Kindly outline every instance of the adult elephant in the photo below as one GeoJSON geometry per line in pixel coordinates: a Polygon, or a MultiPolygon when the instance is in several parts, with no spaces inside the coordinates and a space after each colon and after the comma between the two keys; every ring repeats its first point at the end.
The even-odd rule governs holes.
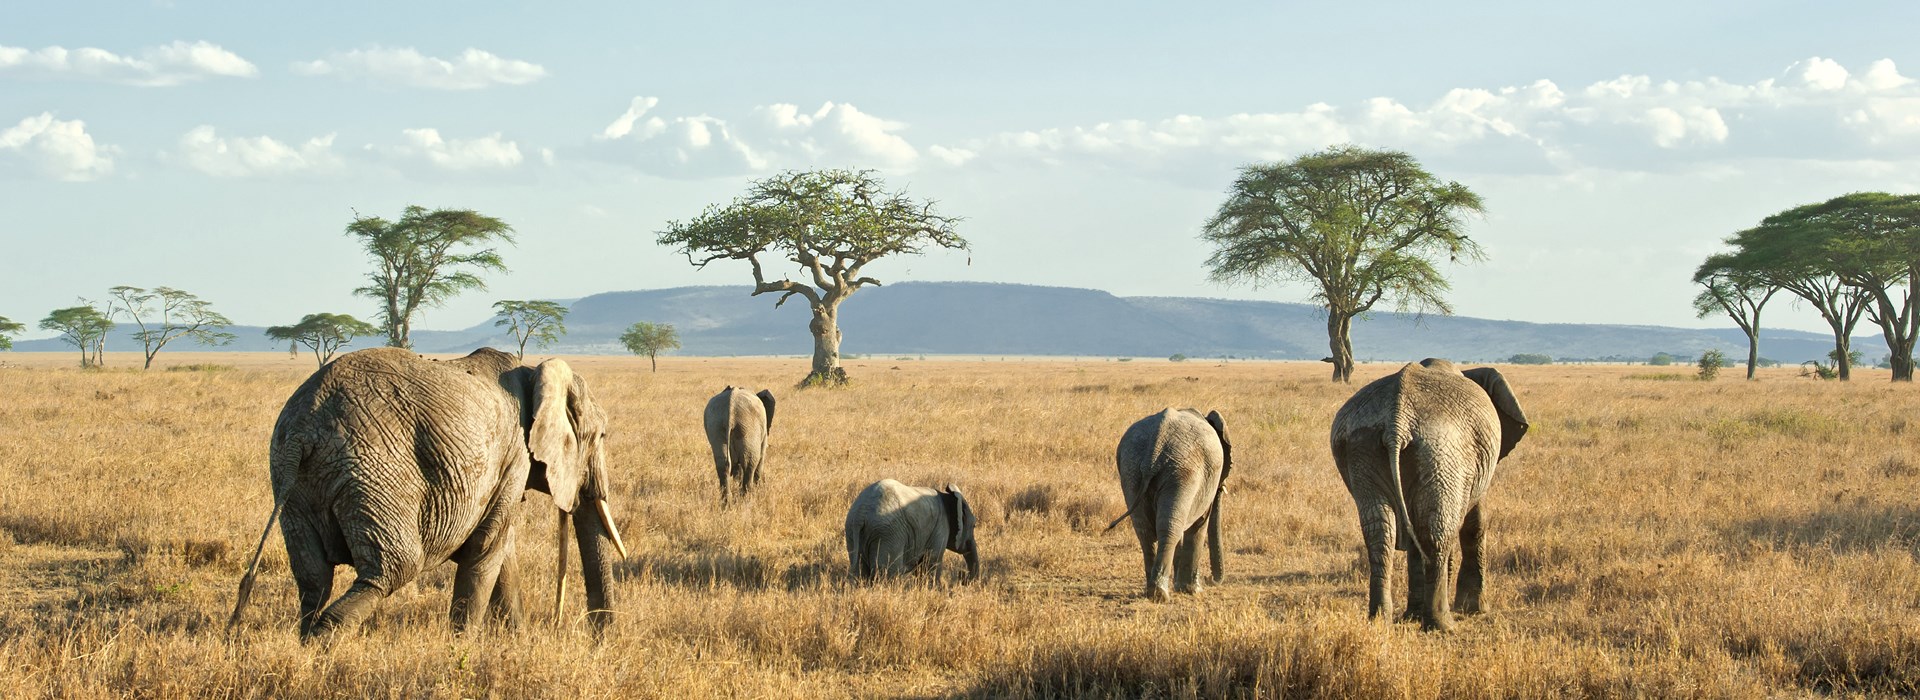
{"type": "Polygon", "coordinates": [[[1485,517],[1483,498],[1493,480],[1496,464],[1513,450],[1528,429],[1528,419],[1502,375],[1492,367],[1460,371],[1448,360],[1429,358],[1362,387],[1336,414],[1330,434],[1334,460],[1356,505],[1370,564],[1369,617],[1391,614],[1391,554],[1395,549],[1408,550],[1408,618],[1417,618],[1425,629],[1448,630],[1452,624],[1450,605],[1464,613],[1480,613],[1485,574],[1482,552],[1485,517]],[[1449,601],[1449,572],[1457,566],[1459,573],[1453,601],[1449,601]],[[1457,543],[1461,561],[1452,552],[1457,543]]]}
{"type": "Polygon", "coordinates": [[[1212,581],[1219,583],[1224,575],[1224,555],[1221,537],[1221,504],[1225,481],[1232,468],[1232,448],[1222,415],[1215,410],[1203,417],[1196,409],[1167,409],[1137,421],[1123,434],[1116,452],[1117,469],[1129,511],[1111,523],[1108,530],[1130,517],[1141,548],[1146,580],[1145,595],[1158,601],[1170,598],[1170,589],[1190,593],[1198,593],[1197,550],[1202,539],[1209,548],[1212,581]]]}
{"type": "MultiPolygon", "coordinates": [[[[607,507],[609,480],[604,452],[606,417],[590,395],[586,382],[559,359],[524,368],[512,356],[486,347],[453,361],[430,361],[403,349],[381,348],[352,352],[321,368],[294,392],[280,414],[271,438],[271,478],[277,504],[267,530],[278,517],[300,599],[299,627],[303,640],[356,626],[370,613],[374,602],[408,584],[427,566],[452,559],[457,566],[450,613],[455,631],[477,624],[488,609],[515,625],[521,616],[512,560],[519,505],[527,488],[549,493],[559,510],[559,579],[563,596],[569,519],[577,532],[592,622],[602,630],[611,617],[611,550],[626,554],[607,507]],[[357,576],[349,589],[328,606],[336,565],[351,565],[357,576]]],[[[251,565],[241,585],[233,620],[239,620],[256,574],[251,565]]]]}
{"type": "Polygon", "coordinates": [[[940,576],[944,551],[962,554],[966,567],[966,581],[977,580],[981,570],[974,532],[977,519],[959,488],[949,483],[943,490],[905,485],[893,479],[884,479],[866,487],[851,504],[844,526],[851,576],[856,582],[870,582],[882,576],[898,576],[910,571],[940,576]]]}
{"type": "Polygon", "coordinates": [[[759,482],[776,402],[773,394],[767,389],[751,395],[746,390],[729,385],[707,403],[704,413],[704,425],[718,474],[721,504],[728,503],[730,476],[738,485],[740,496],[745,498],[751,486],[759,482]]]}

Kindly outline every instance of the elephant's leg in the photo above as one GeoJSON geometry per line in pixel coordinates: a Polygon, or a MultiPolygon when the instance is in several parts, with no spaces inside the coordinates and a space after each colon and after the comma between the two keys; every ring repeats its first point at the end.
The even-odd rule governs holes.
{"type": "Polygon", "coordinates": [[[1448,540],[1431,543],[1435,561],[1426,562],[1419,585],[1423,595],[1419,609],[1419,616],[1423,629],[1446,632],[1452,629],[1452,618],[1449,608],[1449,575],[1451,571],[1452,549],[1453,542],[1448,540]]]}
{"type": "Polygon", "coordinates": [[[303,636],[303,641],[325,637],[337,631],[354,629],[370,615],[375,603],[390,592],[380,587],[378,583],[361,577],[339,598],[321,612],[303,636]]]}
{"type": "MultiPolygon", "coordinates": [[[[1394,612],[1393,589],[1393,570],[1398,534],[1398,523],[1390,504],[1383,499],[1369,499],[1359,505],[1362,534],[1366,549],[1369,569],[1369,592],[1368,615],[1371,620],[1392,616],[1394,612]]],[[[1413,560],[1409,558],[1409,576],[1413,560]]]]}
{"type": "Polygon", "coordinates": [[[490,601],[493,597],[502,567],[498,558],[459,562],[456,569],[450,613],[453,630],[458,633],[470,628],[477,628],[483,621],[487,606],[480,601],[490,601]]]}
{"type": "Polygon", "coordinates": [[[1202,589],[1198,579],[1199,565],[1198,556],[1204,545],[1206,534],[1205,530],[1206,518],[1202,517],[1185,531],[1175,556],[1175,591],[1190,594],[1199,593],[1202,589]]]}
{"type": "Polygon", "coordinates": [[[1476,506],[1469,511],[1460,532],[1461,556],[1453,609],[1464,614],[1477,614],[1483,612],[1482,594],[1484,586],[1485,564],[1481,554],[1484,534],[1484,504],[1476,506]]]}
{"type": "Polygon", "coordinates": [[[383,523],[419,523],[417,511],[402,512],[392,517],[376,516],[374,509],[351,503],[336,505],[335,517],[351,555],[356,578],[349,590],[322,611],[311,626],[307,638],[322,636],[338,630],[355,628],[370,614],[376,602],[413,581],[422,568],[423,557],[418,532],[389,526],[383,523]]]}
{"type": "MultiPolygon", "coordinates": [[[[1156,555],[1150,574],[1147,593],[1148,597],[1157,600],[1166,600],[1170,597],[1171,589],[1180,550],[1184,544],[1182,536],[1184,531],[1176,527],[1170,508],[1164,509],[1155,508],[1158,513],[1156,555]]],[[[1164,499],[1168,503],[1171,507],[1171,499],[1164,499]]]]}
{"type": "Polygon", "coordinates": [[[729,475],[732,470],[732,460],[724,439],[712,441],[712,448],[719,486],[720,501],[723,506],[729,502],[729,475]]]}
{"type": "Polygon", "coordinates": [[[1151,597],[1153,593],[1153,584],[1155,572],[1157,535],[1151,518],[1143,513],[1135,513],[1130,520],[1140,546],[1143,562],[1144,594],[1151,597]]]}
{"type": "Polygon", "coordinates": [[[306,520],[289,514],[282,519],[282,532],[287,548],[291,574],[297,583],[300,603],[298,628],[301,635],[306,636],[331,597],[336,565],[327,559],[320,539],[306,520]]]}
{"type": "Polygon", "coordinates": [[[1426,583],[1430,562],[1424,559],[1416,549],[1409,547],[1407,558],[1407,584],[1408,588],[1407,607],[1399,617],[1401,621],[1421,621],[1422,611],[1428,609],[1431,592],[1426,583]]]}
{"type": "Polygon", "coordinates": [[[512,561],[518,516],[517,508],[518,498],[503,489],[489,505],[485,516],[452,557],[457,564],[450,610],[451,625],[456,633],[480,626],[499,593],[498,584],[504,568],[512,561]]]}
{"type": "Polygon", "coordinates": [[[506,563],[500,568],[489,605],[489,609],[493,618],[502,621],[508,628],[519,628],[524,621],[524,607],[517,569],[513,564],[513,557],[509,556],[506,563]]]}

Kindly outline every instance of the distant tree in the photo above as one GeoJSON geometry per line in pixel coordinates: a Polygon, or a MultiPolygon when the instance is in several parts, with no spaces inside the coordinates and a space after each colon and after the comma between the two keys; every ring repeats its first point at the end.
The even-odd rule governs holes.
{"type": "Polygon", "coordinates": [[[1665,352],[1658,352],[1649,359],[1648,364],[1654,366],[1668,366],[1674,363],[1674,356],[1665,352]]]}
{"type": "Polygon", "coordinates": [[[1749,347],[1746,379],[1753,380],[1758,360],[1758,347],[1761,313],[1765,305],[1782,287],[1764,272],[1743,266],[1741,257],[1733,254],[1717,254],[1711,256],[1696,269],[1692,280],[1703,288],[1691,302],[1698,318],[1704,318],[1714,313],[1723,313],[1733,320],[1747,336],[1749,347]]]}
{"type": "Polygon", "coordinates": [[[657,355],[662,352],[682,347],[672,324],[639,322],[629,327],[620,338],[621,343],[633,353],[649,357],[652,371],[657,372],[657,355]]]}
{"type": "Polygon", "coordinates": [[[809,328],[814,338],[812,365],[804,384],[844,384],[847,375],[839,363],[841,334],[837,319],[840,305],[859,288],[882,283],[861,273],[870,262],[889,256],[921,253],[929,246],[966,250],[970,244],[953,229],[960,219],[935,213],[933,200],[913,200],[903,192],[890,192],[872,171],[820,170],[785,173],[753,182],[745,195],[724,206],[712,206],[689,222],[672,221],[657,237],[658,244],[677,247],[697,269],[721,259],[749,261],[756,284],[751,294],[780,293],[776,308],[796,294],[807,300],[813,313],[809,328]],[[758,256],[770,252],[796,264],[812,283],[767,279],[758,256]]]}
{"type": "Polygon", "coordinates": [[[20,331],[24,329],[24,324],[13,322],[6,317],[0,316],[0,351],[10,351],[12,348],[12,336],[20,331]]]}
{"type": "Polygon", "coordinates": [[[418,310],[439,306],[461,292],[486,289],[478,272],[507,272],[507,268],[496,250],[482,246],[497,241],[513,244],[512,228],[502,221],[470,210],[441,209],[430,211],[418,206],[408,206],[398,221],[356,215],[345,231],[357,238],[376,266],[368,275],[370,284],[354,291],[381,303],[379,318],[389,346],[409,348],[411,323],[418,310]]]}
{"type": "Polygon", "coordinates": [[[1169,359],[1172,362],[1183,362],[1189,359],[1187,355],[1177,353],[1170,356],[1169,359]]]}
{"type": "Polygon", "coordinates": [[[223,330],[232,323],[227,317],[211,309],[210,303],[182,290],[159,286],[151,290],[128,286],[117,286],[108,291],[117,302],[109,304],[108,317],[125,313],[138,329],[131,336],[142,344],[145,361],[142,369],[150,369],[155,356],[170,342],[178,338],[187,337],[203,345],[213,346],[229,344],[236,336],[223,330]]]}
{"type": "Polygon", "coordinates": [[[306,315],[295,325],[269,327],[264,331],[268,337],[275,340],[288,341],[290,352],[296,352],[299,346],[304,345],[314,353],[318,366],[323,366],[330,361],[336,352],[355,338],[381,334],[381,329],[347,314],[316,313],[306,315]]]}
{"type": "Polygon", "coordinates": [[[507,327],[518,343],[517,359],[524,360],[525,349],[530,340],[539,348],[549,347],[567,332],[563,322],[569,310],[564,306],[552,301],[534,301],[502,300],[494,303],[493,307],[499,318],[493,324],[497,327],[507,327]]]}
{"type": "Polygon", "coordinates": [[[1450,285],[1435,263],[1443,256],[1452,262],[1483,260],[1482,249],[1464,234],[1466,216],[1483,212],[1482,199],[1461,183],[1437,179],[1407,153],[1346,145],[1311,153],[1287,162],[1244,165],[1224,202],[1203,228],[1202,237],[1216,248],[1207,261],[1213,281],[1227,283],[1311,282],[1319,288],[1313,296],[1326,310],[1334,382],[1350,382],[1354,361],[1350,339],[1351,321],[1385,298],[1403,309],[1451,314],[1444,296],[1450,285]]]}
{"type": "MultiPolygon", "coordinates": [[[[1728,364],[1723,353],[1717,349],[1707,349],[1700,354],[1698,361],[1698,379],[1705,381],[1710,381],[1716,378],[1719,370],[1728,364]]],[[[1748,379],[1752,378],[1750,373],[1748,379]]]]}
{"type": "Polygon", "coordinates": [[[1511,356],[1506,361],[1512,364],[1529,365],[1548,365],[1554,363],[1554,359],[1551,355],[1530,353],[1519,353],[1511,356]]]}
{"type": "Polygon", "coordinates": [[[89,303],[77,306],[54,310],[39,322],[40,329],[58,332],[61,340],[79,349],[83,368],[103,366],[103,338],[115,325],[105,314],[89,303]]]}
{"type": "Polygon", "coordinates": [[[1858,289],[1844,282],[1822,251],[1831,247],[1833,232],[1820,227],[1800,225],[1796,218],[1774,216],[1765,220],[1758,226],[1738,232],[1725,241],[1735,249],[1724,260],[1725,268],[1740,274],[1761,277],[1769,283],[1792,293],[1802,301],[1814,307],[1829,327],[1841,359],[1831,370],[1840,381],[1849,381],[1851,364],[1845,358],[1851,357],[1850,345],[1853,332],[1869,301],[1858,289]]]}
{"type": "Polygon", "coordinates": [[[1920,339],[1920,313],[1916,313],[1916,293],[1920,293],[1920,195],[1894,195],[1881,192],[1863,192],[1844,195],[1819,203],[1793,208],[1768,217],[1760,226],[1793,243],[1793,253],[1809,265],[1831,273],[1866,299],[1866,317],[1880,327],[1891,353],[1892,381],[1913,382],[1915,342],[1920,339]]]}

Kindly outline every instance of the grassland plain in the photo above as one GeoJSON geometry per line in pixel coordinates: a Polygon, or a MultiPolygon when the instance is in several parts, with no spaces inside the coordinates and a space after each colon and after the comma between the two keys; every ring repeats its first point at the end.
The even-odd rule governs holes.
{"type": "MultiPolygon", "coordinates": [[[[848,364],[855,383],[845,390],[791,391],[806,361],[665,358],[655,374],[638,358],[570,357],[610,414],[614,506],[634,555],[618,566],[619,622],[597,646],[579,620],[578,594],[565,615],[552,617],[552,522],[544,496],[531,495],[518,559],[532,612],[528,626],[452,637],[446,622],[450,566],[384,601],[366,628],[325,647],[299,645],[294,632],[295,590],[275,531],[249,616],[234,634],[224,629],[236,582],[268,513],[267,438],[282,401],[311,370],[311,359],[271,354],[165,353],[160,368],[77,371],[63,354],[0,355],[0,697],[888,697],[892,696],[1713,697],[1896,694],[1920,692],[1920,423],[1920,390],[1865,370],[1850,384],[1800,379],[1789,369],[1763,371],[1762,381],[1661,381],[1644,367],[1504,367],[1535,426],[1501,471],[1490,496],[1488,612],[1444,636],[1364,619],[1366,574],[1354,511],[1327,454],[1328,421],[1355,387],[1329,385],[1321,363],[857,360],[848,364]],[[1225,583],[1160,605],[1142,600],[1138,549],[1127,528],[1101,529],[1123,510],[1112,458],[1118,436],[1131,421],[1168,405],[1222,410],[1236,443],[1236,467],[1225,508],[1229,556],[1225,583]],[[883,476],[918,484],[961,483],[977,508],[986,579],[970,587],[847,587],[841,519],[856,490],[883,476]],[[699,422],[703,402],[727,382],[780,393],[765,487],[744,506],[721,512],[699,422]]],[[[1361,365],[1355,376],[1370,381],[1398,365],[1361,365]]]]}

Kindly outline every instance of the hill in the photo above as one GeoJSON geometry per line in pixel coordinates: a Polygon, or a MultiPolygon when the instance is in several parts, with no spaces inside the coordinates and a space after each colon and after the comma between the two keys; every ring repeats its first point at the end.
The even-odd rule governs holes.
{"type": "MultiPolygon", "coordinates": [[[[844,354],[955,354],[1167,357],[1171,355],[1312,360],[1327,355],[1324,317],[1315,306],[1294,303],[1174,297],[1120,297],[1099,290],[995,283],[908,282],[863,290],[843,306],[844,354]]],[[[1476,318],[1377,313],[1354,322],[1355,355],[1362,360],[1409,360],[1432,356],[1482,361],[1503,359],[1517,353],[1538,353],[1560,358],[1646,358],[1660,351],[1686,357],[1714,347],[1737,359],[1745,356],[1745,337],[1736,329],[1704,329],[1608,324],[1549,324],[1476,318]]],[[[600,293],[571,302],[567,337],[550,351],[565,354],[623,354],[616,338],[629,324],[641,320],[670,323],[680,331],[684,354],[710,356],[797,355],[810,352],[806,306],[798,301],[776,309],[771,294],[753,298],[746,286],[706,286],[600,293]]],[[[426,352],[462,352],[484,345],[507,347],[513,342],[489,321],[460,331],[415,331],[415,346],[426,352]]],[[[1822,334],[1788,330],[1764,330],[1760,354],[1789,364],[1827,356],[1832,341],[1822,334]]],[[[256,327],[233,327],[239,340],[224,349],[244,351],[282,350],[256,327]]],[[[1852,344],[1870,360],[1887,355],[1879,336],[1860,336],[1852,344]]],[[[19,351],[70,351],[56,339],[15,342],[19,351]]],[[[138,350],[127,334],[116,332],[109,340],[110,350],[138,350]]]]}

